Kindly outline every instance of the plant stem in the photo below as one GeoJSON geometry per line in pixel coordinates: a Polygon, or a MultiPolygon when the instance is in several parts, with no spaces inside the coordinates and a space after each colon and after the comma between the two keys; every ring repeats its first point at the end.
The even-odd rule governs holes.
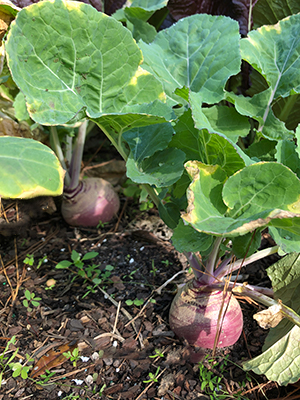
{"type": "Polygon", "coordinates": [[[228,266],[230,259],[223,261],[223,263],[216,269],[215,274],[216,279],[221,279],[226,275],[234,271],[239,269],[242,262],[242,266],[245,266],[256,261],[275,253],[277,253],[279,249],[279,246],[273,246],[273,247],[262,250],[259,251],[243,260],[238,260],[232,263],[228,266]]]}
{"type": "MultiPolygon", "coordinates": [[[[272,288],[261,287],[253,285],[250,285],[246,283],[241,283],[233,282],[226,280],[226,285],[228,289],[232,291],[234,287],[238,287],[240,286],[245,287],[253,291],[263,294],[272,298],[273,298],[274,294],[274,292],[272,288]]],[[[215,289],[224,289],[225,285],[225,281],[223,281],[219,283],[214,283],[210,286],[215,289]]]]}
{"type": "Polygon", "coordinates": [[[71,179],[69,173],[66,166],[62,150],[58,136],[57,131],[55,126],[51,126],[50,128],[51,136],[53,142],[54,148],[54,150],[62,166],[66,172],[64,180],[65,180],[65,185],[69,186],[71,179]]]}
{"type": "Polygon", "coordinates": [[[197,257],[194,253],[190,252],[184,252],[185,255],[192,269],[196,279],[199,280],[204,276],[202,269],[197,257]]]}
{"type": "Polygon", "coordinates": [[[73,144],[73,138],[72,136],[67,134],[66,136],[66,140],[65,157],[67,164],[70,166],[72,156],[73,144]]]}
{"type": "Polygon", "coordinates": [[[205,273],[201,279],[201,282],[206,284],[210,284],[215,281],[215,269],[216,261],[218,258],[219,248],[221,243],[223,239],[223,237],[217,237],[214,242],[213,248],[210,254],[205,267],[205,273]]]}
{"type": "Polygon", "coordinates": [[[78,133],[75,145],[73,152],[69,170],[70,178],[71,176],[71,181],[68,187],[69,191],[74,189],[78,186],[81,168],[82,157],[86,135],[86,130],[88,121],[86,119],[80,126],[78,130],[78,133]]]}
{"type": "Polygon", "coordinates": [[[300,316],[296,313],[290,308],[285,305],[279,300],[275,300],[261,293],[259,293],[244,286],[237,286],[233,288],[232,289],[233,293],[247,296],[261,303],[268,307],[275,306],[273,305],[278,305],[283,316],[287,318],[295,324],[300,327],[300,316]]]}

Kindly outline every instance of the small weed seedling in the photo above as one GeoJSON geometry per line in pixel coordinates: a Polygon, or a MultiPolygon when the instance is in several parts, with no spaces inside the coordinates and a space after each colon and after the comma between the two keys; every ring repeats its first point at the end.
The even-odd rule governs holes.
{"type": "Polygon", "coordinates": [[[46,370],[44,374],[40,375],[40,379],[34,382],[37,384],[42,386],[48,383],[50,379],[54,376],[56,372],[51,372],[48,370],[46,370]]]}
{"type": "Polygon", "coordinates": [[[14,345],[16,342],[16,338],[14,335],[7,343],[5,348],[2,354],[0,354],[0,389],[1,387],[3,379],[3,376],[6,370],[12,362],[15,357],[17,356],[18,350],[17,348],[10,357],[6,354],[9,352],[9,348],[12,343],[14,345]]]}
{"type": "Polygon", "coordinates": [[[223,364],[217,362],[213,359],[209,358],[209,356],[206,356],[206,360],[210,368],[207,368],[203,363],[199,363],[199,377],[201,384],[201,390],[205,392],[209,396],[210,400],[224,400],[231,399],[244,400],[246,399],[239,394],[241,393],[232,394],[232,395],[223,389],[222,378],[223,380],[223,373],[225,370],[227,364],[227,360],[228,356],[224,358],[223,364]],[[214,368],[218,367],[220,374],[220,376],[215,375],[212,369],[216,369],[214,368]]]}
{"type": "Polygon", "coordinates": [[[163,353],[162,353],[157,349],[155,349],[155,354],[148,357],[151,358],[156,358],[160,357],[162,358],[164,357],[163,353]]]}
{"type": "Polygon", "coordinates": [[[63,353],[64,356],[72,362],[74,367],[76,367],[77,363],[78,362],[80,358],[79,354],[79,350],[76,346],[76,348],[74,348],[72,352],[70,351],[63,353]]]}
{"type": "Polygon", "coordinates": [[[74,280],[79,277],[84,279],[84,283],[88,282],[90,283],[87,287],[87,291],[82,298],[84,298],[90,293],[95,293],[98,285],[102,284],[103,285],[111,282],[109,279],[111,272],[115,268],[111,265],[107,265],[103,271],[101,271],[98,264],[85,265],[84,261],[90,260],[96,257],[100,253],[96,252],[89,252],[82,256],[77,252],[73,249],[71,256],[72,262],[67,260],[63,260],[56,265],[56,269],[66,269],[70,271],[75,275],[74,280]],[[74,266],[76,269],[74,270],[74,266]]]}
{"type": "Polygon", "coordinates": [[[135,298],[137,299],[131,300],[129,299],[125,301],[126,305],[130,306],[134,305],[136,306],[140,306],[144,304],[144,299],[139,299],[135,298]]]}
{"type": "MultiPolygon", "coordinates": [[[[28,374],[32,367],[32,366],[23,365],[19,362],[14,362],[16,363],[10,363],[9,366],[11,368],[13,372],[12,376],[15,378],[16,377],[21,376],[22,379],[26,379],[28,378],[28,374]]],[[[27,362],[33,362],[34,360],[27,354],[26,355],[27,362]]]]}
{"type": "Polygon", "coordinates": [[[29,266],[33,266],[34,262],[34,256],[31,254],[27,254],[25,260],[24,258],[23,263],[29,266]]]}
{"type": "Polygon", "coordinates": [[[31,313],[33,310],[32,306],[33,307],[37,307],[41,304],[38,302],[42,299],[39,297],[35,297],[35,293],[34,292],[30,292],[27,288],[24,293],[26,299],[23,300],[23,304],[26,308],[27,309],[27,313],[31,313]]]}
{"type": "Polygon", "coordinates": [[[158,381],[157,377],[159,373],[160,368],[159,366],[154,374],[153,375],[150,371],[149,376],[150,379],[146,381],[142,381],[145,383],[156,382],[158,382],[158,381]]]}
{"type": "Polygon", "coordinates": [[[152,276],[155,277],[158,270],[155,266],[154,264],[154,260],[153,259],[151,265],[151,269],[150,273],[154,275],[152,276]]]}

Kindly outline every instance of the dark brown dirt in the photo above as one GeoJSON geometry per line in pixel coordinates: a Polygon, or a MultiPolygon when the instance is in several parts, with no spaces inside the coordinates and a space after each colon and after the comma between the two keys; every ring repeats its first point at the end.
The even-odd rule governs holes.
{"type": "MultiPolygon", "coordinates": [[[[201,376],[198,361],[204,356],[174,336],[168,325],[168,312],[177,285],[192,277],[186,273],[181,273],[169,284],[158,290],[167,280],[188,267],[185,258],[175,250],[169,241],[170,233],[160,220],[155,210],[140,212],[137,203],[123,197],[119,218],[99,229],[80,229],[66,226],[57,210],[51,216],[43,212],[34,212],[29,220],[11,233],[4,230],[8,236],[0,236],[1,268],[0,281],[1,286],[0,299],[1,355],[8,340],[15,336],[16,341],[6,356],[12,356],[13,350],[18,349],[18,353],[13,362],[26,361],[26,356],[45,364],[54,374],[45,385],[40,384],[41,377],[27,378],[13,377],[9,366],[4,370],[0,392],[0,400],[15,399],[136,399],[192,400],[201,399],[253,399],[300,398],[298,385],[280,388],[273,382],[268,382],[264,377],[245,373],[240,365],[242,361],[260,354],[266,332],[259,328],[252,316],[260,307],[241,298],[245,323],[242,336],[235,345],[218,351],[213,363],[203,358],[200,364],[206,367],[201,376]],[[78,276],[78,268],[73,265],[66,269],[55,269],[56,264],[63,260],[71,260],[71,254],[73,250],[83,255],[91,251],[99,252],[96,257],[84,262],[86,272],[95,265],[90,277],[102,278],[102,282],[96,288],[84,277],[78,276]],[[65,343],[64,353],[77,345],[85,359],[80,359],[74,364],[69,360],[57,357],[65,343]],[[39,305],[29,313],[23,303],[26,288],[40,298],[39,305]],[[200,385],[210,372],[216,392],[207,387],[203,390],[200,385]],[[34,265],[23,264],[27,254],[33,255],[34,265]],[[51,367],[46,356],[52,350],[56,358],[51,367]],[[127,305],[126,300],[140,300],[141,305],[127,305]],[[295,389],[295,397],[285,397],[295,389]],[[156,377],[150,381],[149,373],[156,377]],[[154,358],[157,350],[161,355],[154,358]],[[43,260],[38,269],[39,260],[43,260]]],[[[248,274],[247,282],[254,284],[264,281],[268,284],[265,268],[277,259],[272,257],[248,267],[241,272],[248,274]]],[[[30,203],[19,202],[18,211],[15,202],[5,202],[6,216],[12,225],[18,216],[22,220],[30,207],[30,203]]],[[[25,365],[33,365],[32,360],[25,365]]]]}

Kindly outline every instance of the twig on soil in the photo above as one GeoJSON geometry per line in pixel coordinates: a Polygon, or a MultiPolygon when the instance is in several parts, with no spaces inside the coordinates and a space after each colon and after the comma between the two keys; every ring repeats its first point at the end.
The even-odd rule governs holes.
{"type": "Polygon", "coordinates": [[[157,289],[153,290],[156,292],[160,295],[163,288],[167,286],[170,283],[180,274],[184,273],[188,273],[188,270],[183,270],[178,272],[169,279],[162,285],[157,289]]]}
{"type": "MultiPolygon", "coordinates": [[[[127,311],[127,310],[122,307],[120,309],[122,312],[128,319],[132,325],[137,335],[138,335],[138,332],[134,323],[133,318],[127,311]]],[[[117,307],[118,307],[118,303],[104,290],[102,288],[98,287],[98,288],[113,304],[117,307]]],[[[138,336],[141,348],[144,348],[143,340],[142,336],[138,336]]]]}
{"type": "Polygon", "coordinates": [[[124,327],[126,327],[131,323],[141,316],[144,310],[149,303],[153,296],[152,297],[152,293],[148,298],[139,312],[139,313],[128,322],[126,323],[124,327]]]}
{"type": "Polygon", "coordinates": [[[113,332],[112,333],[114,334],[116,330],[118,320],[119,316],[120,307],[121,305],[121,303],[120,300],[118,304],[116,316],[113,328],[113,332]]]}

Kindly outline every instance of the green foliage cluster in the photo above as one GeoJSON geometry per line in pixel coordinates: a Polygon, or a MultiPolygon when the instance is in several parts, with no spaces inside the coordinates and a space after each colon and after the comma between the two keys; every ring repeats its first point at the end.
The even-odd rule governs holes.
{"type": "MultiPolygon", "coordinates": [[[[216,268],[222,237],[235,257],[242,258],[256,253],[260,244],[260,234],[267,226],[281,254],[300,252],[300,152],[299,148],[300,40],[300,14],[281,14],[276,5],[274,25],[263,25],[262,10],[270,5],[270,1],[261,2],[257,10],[257,27],[241,39],[238,22],[228,17],[199,14],[183,18],[169,28],[157,32],[150,22],[155,12],[164,9],[166,2],[137,1],[110,17],[81,2],[53,0],[34,4],[19,11],[5,40],[6,62],[5,73],[11,76],[20,91],[14,99],[15,117],[37,126],[74,126],[87,119],[98,125],[125,160],[128,178],[137,185],[142,185],[164,221],[174,232],[172,241],[180,252],[200,252],[204,263],[216,268]]],[[[59,195],[62,191],[64,173],[54,153],[38,142],[18,138],[0,137],[0,165],[3,177],[0,186],[1,197],[27,197],[43,194],[59,195]],[[10,185],[12,175],[15,179],[16,185],[10,185]]],[[[83,262],[97,255],[89,252],[83,257],[72,251],[72,260],[59,263],[56,268],[67,268],[91,284],[88,288],[90,292],[109,278],[110,270],[100,274],[96,266],[85,267],[83,262]]],[[[300,379],[299,369],[293,352],[295,372],[292,378],[281,376],[282,366],[273,362],[279,357],[270,339],[269,344],[274,359],[267,363],[266,375],[283,384],[300,379]]],[[[279,329],[284,340],[297,333],[300,327],[279,329]]],[[[291,287],[286,283],[280,298],[289,306],[291,287]]],[[[287,266],[284,282],[289,282],[292,268],[287,266]]],[[[276,280],[276,272],[270,271],[270,278],[276,280]]],[[[296,312],[300,312],[300,305],[294,302],[296,312]]],[[[285,366],[289,355],[284,353],[285,366]]],[[[27,304],[36,300],[30,296],[27,304]]],[[[263,373],[258,365],[255,372],[263,373]]]]}

